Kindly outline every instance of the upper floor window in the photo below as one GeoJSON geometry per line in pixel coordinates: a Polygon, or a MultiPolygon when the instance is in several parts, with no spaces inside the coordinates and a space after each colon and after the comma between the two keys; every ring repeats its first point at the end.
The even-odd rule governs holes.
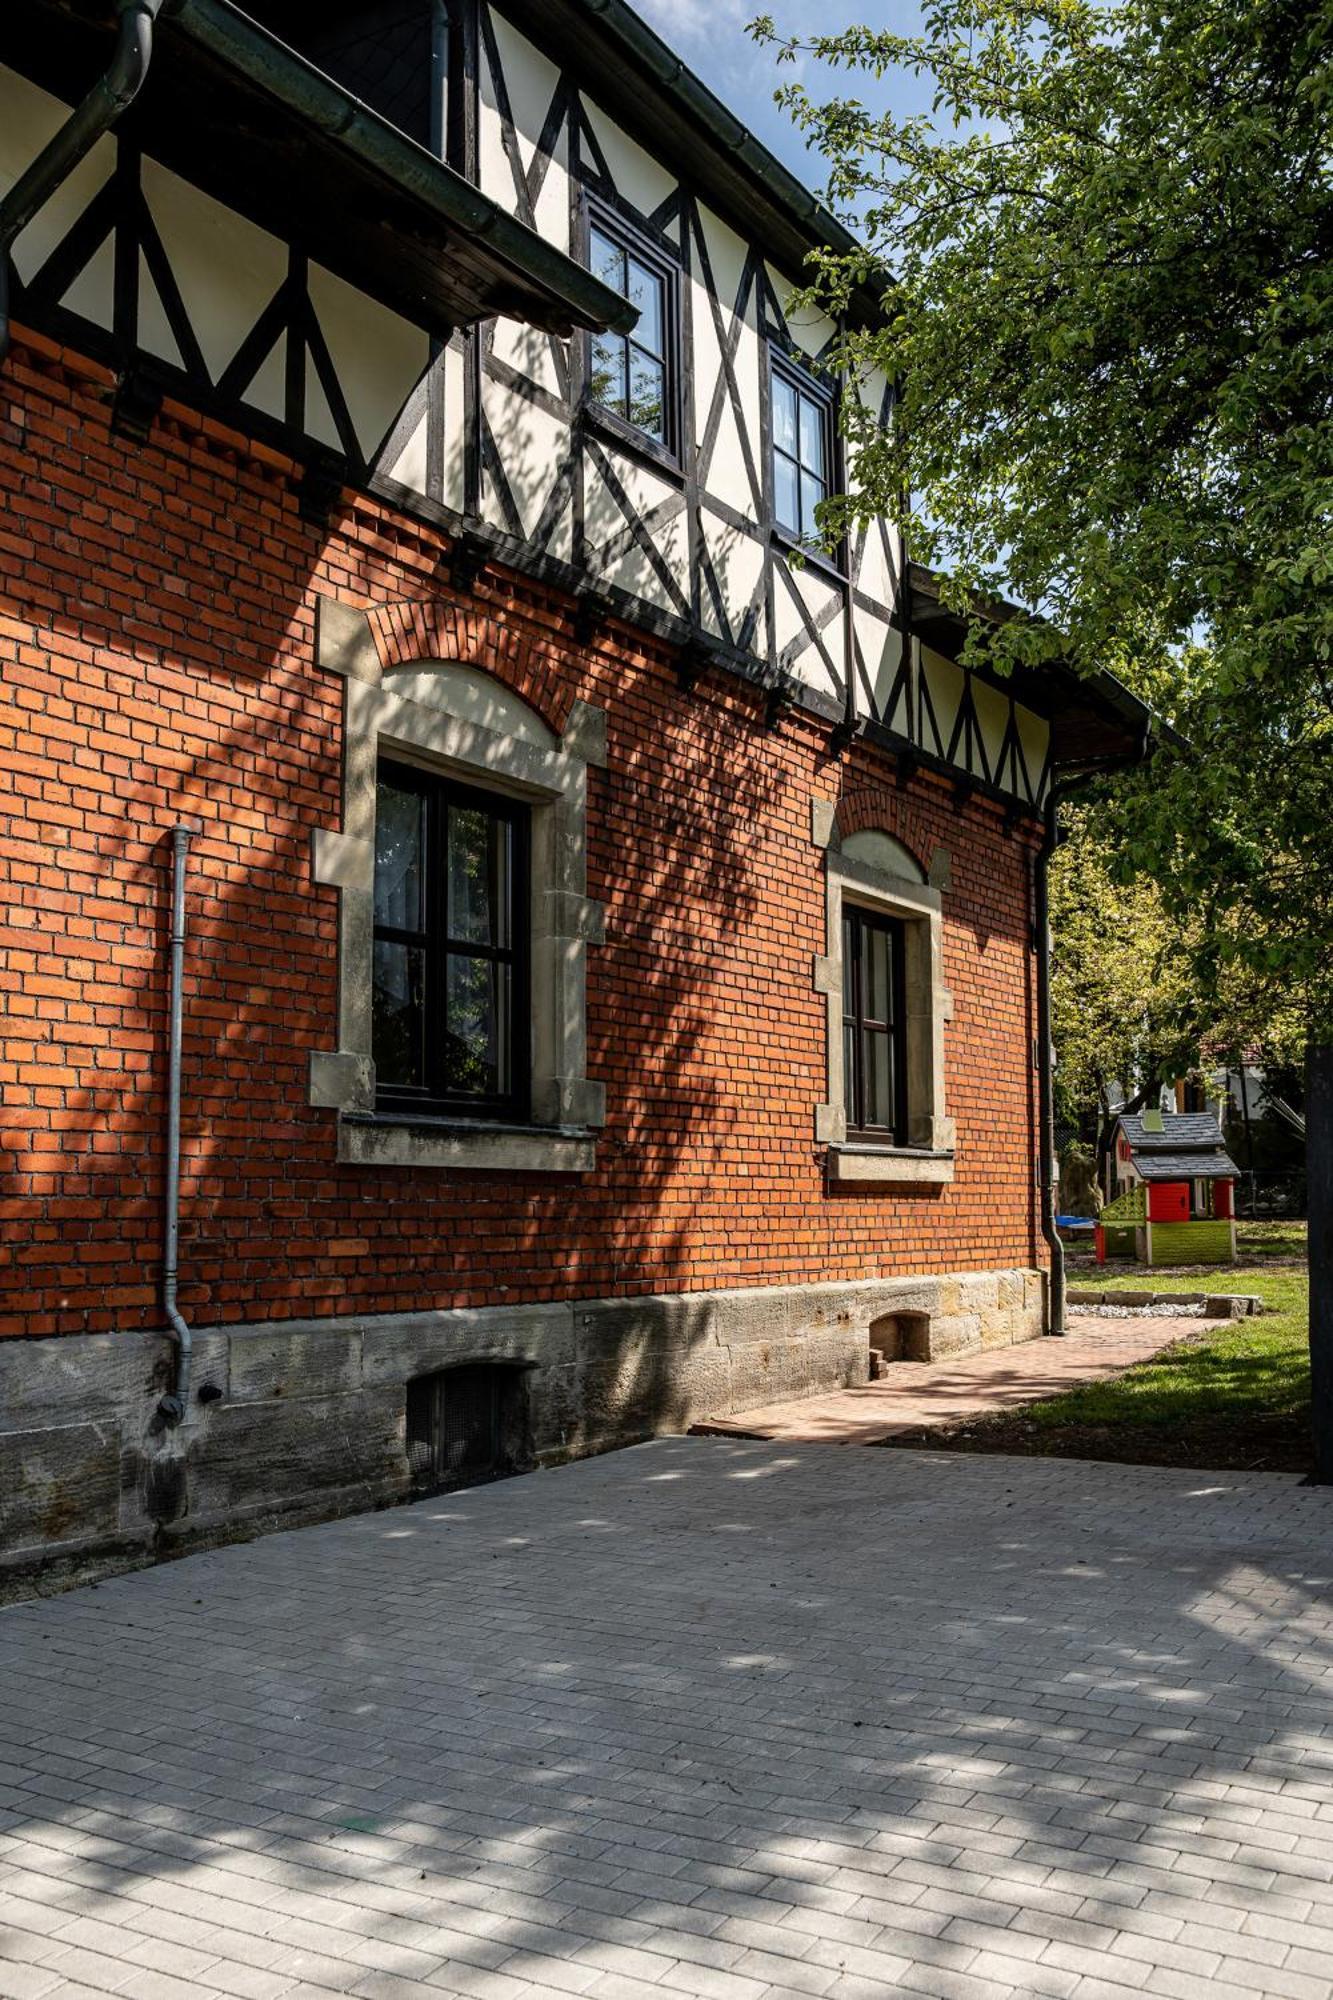
{"type": "Polygon", "coordinates": [[[898,1146],[906,1143],[906,1032],[904,927],[900,920],[844,902],[842,913],[844,1084],[847,1125],[850,1132],[878,1133],[898,1146]]]}
{"type": "Polygon", "coordinates": [[[774,518],[778,526],[802,542],[813,543],[818,539],[817,505],[828,496],[833,456],[833,407],[831,394],[774,353],[771,370],[771,421],[774,518]]]}
{"type": "Polygon", "coordinates": [[[602,207],[591,210],[589,222],[589,263],[594,274],[638,308],[639,320],[630,334],[601,333],[590,337],[588,395],[590,402],[674,457],[680,453],[676,410],[678,373],[678,296],[676,275],[668,259],[634,229],[602,207]]]}
{"type": "Polygon", "coordinates": [[[387,1108],[463,1111],[505,1119],[526,1116],[528,1086],[526,960],[528,811],[508,798],[472,789],[439,775],[383,760],[378,768],[375,831],[373,983],[373,1046],[378,1102],[387,1108]]]}

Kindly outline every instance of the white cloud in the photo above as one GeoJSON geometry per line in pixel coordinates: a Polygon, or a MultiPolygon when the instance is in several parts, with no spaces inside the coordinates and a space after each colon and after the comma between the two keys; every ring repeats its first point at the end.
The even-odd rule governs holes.
{"type": "Polygon", "coordinates": [[[684,52],[684,45],[709,45],[721,41],[730,42],[759,8],[746,9],[741,0],[638,0],[638,10],[670,45],[684,52]]]}

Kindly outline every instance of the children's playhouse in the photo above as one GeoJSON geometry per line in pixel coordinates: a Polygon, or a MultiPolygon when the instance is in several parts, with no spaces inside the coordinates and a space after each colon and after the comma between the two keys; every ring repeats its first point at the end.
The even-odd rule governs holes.
{"type": "Polygon", "coordinates": [[[1227,1153],[1219,1124],[1213,1113],[1172,1113],[1150,1110],[1138,1115],[1122,1115],[1117,1122],[1113,1156],[1117,1195],[1101,1211],[1096,1232],[1097,1261],[1122,1255],[1149,1265],[1235,1262],[1234,1184],[1239,1172],[1227,1153]]]}

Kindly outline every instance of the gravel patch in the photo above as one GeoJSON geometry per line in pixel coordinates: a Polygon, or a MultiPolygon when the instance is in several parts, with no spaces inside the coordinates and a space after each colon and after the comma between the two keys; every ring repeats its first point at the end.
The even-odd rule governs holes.
{"type": "Polygon", "coordinates": [[[1200,1299],[1185,1301],[1173,1301],[1169,1304],[1124,1305],[1107,1303],[1094,1306],[1081,1305],[1069,1307],[1070,1316],[1121,1319],[1144,1318],[1201,1318],[1205,1316],[1206,1300],[1200,1299]]]}

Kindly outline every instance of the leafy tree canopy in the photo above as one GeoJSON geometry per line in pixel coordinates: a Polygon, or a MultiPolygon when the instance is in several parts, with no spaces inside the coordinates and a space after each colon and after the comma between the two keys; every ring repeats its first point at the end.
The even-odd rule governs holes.
{"type": "Polygon", "coordinates": [[[1333,534],[1333,0],[935,0],[915,37],[856,28],[776,46],[870,83],[872,104],[850,94],[823,103],[799,80],[781,94],[827,162],[830,199],[857,217],[866,251],[816,259],[809,297],[836,313],[860,281],[891,279],[882,320],[844,335],[835,366],[884,370],[898,391],[897,422],[883,433],[848,399],[850,494],[827,503],[827,532],[880,512],[905,522],[913,554],[941,569],[960,608],[978,592],[1015,597],[1035,615],[974,633],[999,664],[1058,653],[1083,670],[1109,666],[1175,722],[1185,740],[1157,754],[1125,815],[1124,859],[1155,874],[1175,916],[1194,918],[1199,970],[1221,988],[1229,967],[1303,1002],[1317,1037],[1333,1033],[1333,534]],[[934,115],[901,118],[885,107],[884,77],[901,68],[933,84],[934,115]]]}
{"type": "Polygon", "coordinates": [[[1116,1086],[1131,1099],[1200,1070],[1238,1066],[1243,1056],[1271,1065],[1300,1065],[1304,1052],[1305,1024],[1301,1009],[1233,960],[1209,987],[1201,986],[1195,966],[1205,945],[1203,917],[1191,910],[1182,918],[1171,915],[1158,884],[1149,875],[1125,875],[1120,801],[1113,795],[1064,809],[1063,838],[1050,869],[1050,901],[1053,937],[1051,986],[1057,1110],[1061,1120],[1092,1129],[1109,1111],[1116,1086]]]}

